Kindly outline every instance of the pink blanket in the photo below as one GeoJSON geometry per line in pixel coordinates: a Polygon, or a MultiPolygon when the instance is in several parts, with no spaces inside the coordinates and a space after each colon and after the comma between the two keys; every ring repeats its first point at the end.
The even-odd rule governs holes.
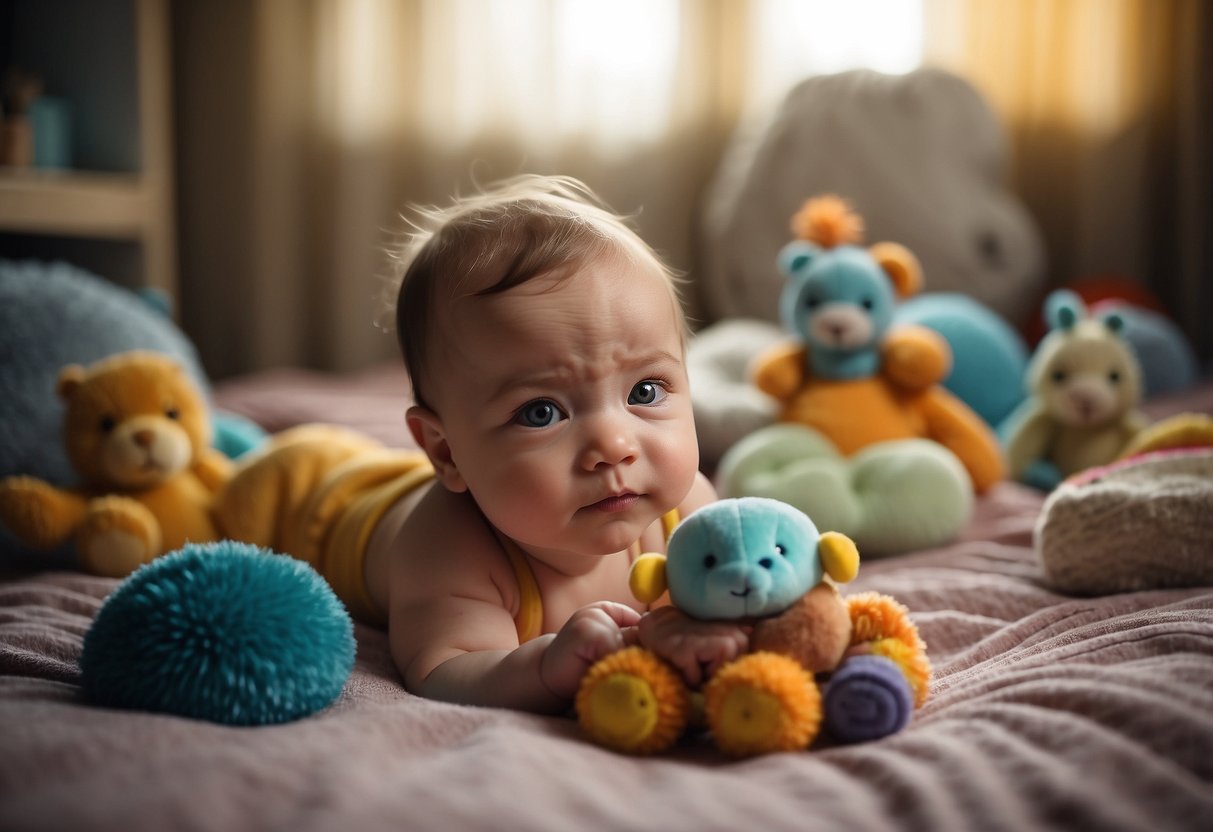
{"type": "Polygon", "coordinates": [[[984,498],[963,538],[943,548],[865,564],[846,592],[877,590],[894,595],[913,611],[936,667],[929,701],[903,733],[873,743],[732,761],[696,741],[651,760],[621,756],[586,743],[572,720],[450,705],[418,699],[402,690],[381,632],[359,627],[357,668],[333,708],[295,723],[265,728],[230,728],[163,715],[98,709],[82,699],[76,662],[92,617],[115,581],[64,572],[29,574],[0,581],[0,830],[18,830],[485,829],[840,829],[1192,829],[1213,829],[1213,587],[1155,590],[1091,598],[1067,597],[1047,589],[1031,541],[1042,497],[1005,483],[984,498]]]}

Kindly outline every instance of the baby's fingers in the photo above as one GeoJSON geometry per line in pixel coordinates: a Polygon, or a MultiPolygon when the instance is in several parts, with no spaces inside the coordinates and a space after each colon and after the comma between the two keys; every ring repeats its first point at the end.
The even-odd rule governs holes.
{"type": "Polygon", "coordinates": [[[627,605],[610,601],[601,601],[592,604],[587,608],[601,610],[620,628],[633,627],[639,624],[642,615],[627,605]]]}

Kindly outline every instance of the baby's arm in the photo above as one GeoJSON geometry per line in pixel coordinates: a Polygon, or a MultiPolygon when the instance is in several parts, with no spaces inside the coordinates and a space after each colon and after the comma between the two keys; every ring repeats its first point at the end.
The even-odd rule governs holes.
{"type": "Polygon", "coordinates": [[[391,569],[389,636],[393,656],[410,692],[435,699],[540,712],[558,712],[567,708],[586,669],[597,659],[623,646],[633,632],[621,629],[637,624],[640,615],[624,605],[604,601],[579,609],[558,633],[541,636],[520,646],[513,618],[519,601],[516,580],[495,538],[475,508],[462,504],[466,497],[433,487],[402,528],[391,569]]]}

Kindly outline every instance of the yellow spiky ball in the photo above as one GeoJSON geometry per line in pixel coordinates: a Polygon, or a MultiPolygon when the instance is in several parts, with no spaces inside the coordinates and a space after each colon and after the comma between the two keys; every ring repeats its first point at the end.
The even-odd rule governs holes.
{"type": "Polygon", "coordinates": [[[614,750],[636,754],[649,754],[665,750],[674,744],[684,731],[691,712],[690,696],[680,677],[671,667],[649,651],[639,647],[629,647],[603,658],[593,665],[583,679],[575,701],[575,706],[582,729],[595,741],[614,750]]]}

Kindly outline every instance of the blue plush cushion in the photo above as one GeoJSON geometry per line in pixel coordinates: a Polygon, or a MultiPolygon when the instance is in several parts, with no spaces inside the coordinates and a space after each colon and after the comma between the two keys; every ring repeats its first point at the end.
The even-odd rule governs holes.
{"type": "Polygon", "coordinates": [[[0,406],[0,476],[28,474],[65,486],[77,480],[64,451],[61,434],[62,408],[54,389],[60,368],[71,363],[86,364],[115,353],[136,349],[157,350],[179,360],[209,398],[209,387],[193,345],[173,322],[133,293],[63,262],[13,261],[0,259],[0,406]]]}
{"type": "Polygon", "coordinates": [[[936,331],[947,340],[953,352],[953,369],[943,385],[992,426],[998,426],[1026,396],[1023,380],[1028,361],[1028,350],[1021,336],[996,313],[970,297],[956,293],[927,293],[907,300],[896,309],[894,317],[896,323],[921,325],[936,331]]]}

